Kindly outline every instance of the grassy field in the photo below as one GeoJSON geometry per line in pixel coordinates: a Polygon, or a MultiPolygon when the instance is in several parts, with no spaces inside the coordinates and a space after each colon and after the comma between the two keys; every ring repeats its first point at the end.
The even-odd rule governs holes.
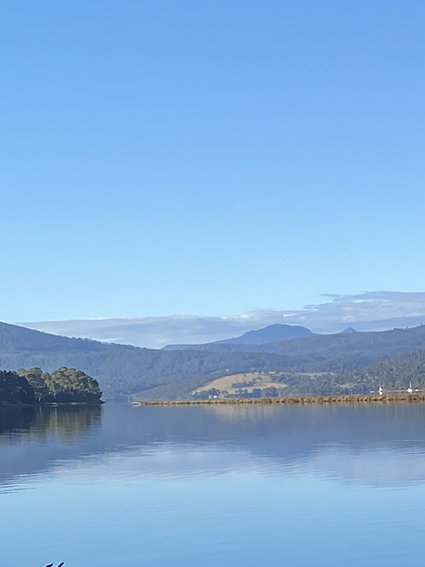
{"type": "Polygon", "coordinates": [[[213,388],[218,389],[221,391],[226,391],[230,394],[235,394],[237,389],[242,387],[249,392],[256,388],[265,388],[270,387],[283,388],[287,385],[283,382],[276,381],[276,376],[280,375],[280,373],[274,372],[265,373],[261,372],[250,372],[248,373],[243,373],[226,376],[216,379],[192,391],[191,394],[195,394],[203,390],[207,390],[213,388]],[[248,386],[242,385],[248,383],[252,384],[248,386]]]}

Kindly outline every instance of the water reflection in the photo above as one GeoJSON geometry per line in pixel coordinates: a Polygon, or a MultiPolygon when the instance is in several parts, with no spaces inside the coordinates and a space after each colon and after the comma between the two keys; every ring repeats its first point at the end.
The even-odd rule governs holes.
{"type": "Polygon", "coordinates": [[[17,430],[28,430],[35,418],[36,412],[36,408],[0,408],[0,443],[3,435],[10,431],[17,430]]]}
{"type": "Polygon", "coordinates": [[[53,431],[55,435],[72,436],[78,437],[85,433],[96,425],[100,424],[101,412],[100,406],[60,406],[58,407],[48,407],[0,408],[0,444],[5,438],[7,433],[15,433],[21,438],[25,438],[25,435],[46,437],[53,431]]]}
{"type": "Polygon", "coordinates": [[[235,565],[279,567],[286,562],[293,567],[339,567],[342,560],[350,567],[378,565],[420,567],[425,551],[421,529],[425,518],[422,503],[425,493],[425,406],[287,407],[254,406],[202,407],[133,407],[108,405],[101,408],[73,408],[9,410],[0,411],[0,531],[3,537],[0,558],[7,567],[38,566],[64,559],[67,566],[111,567],[143,564],[159,567],[235,565]]]}
{"type": "Polygon", "coordinates": [[[143,476],[211,475],[244,470],[272,476],[307,474],[342,480],[347,483],[363,483],[373,485],[390,485],[425,481],[425,405],[287,407],[259,406],[150,407],[134,408],[126,406],[6,409],[0,410],[0,482],[9,483],[16,477],[33,474],[51,469],[54,463],[97,458],[96,466],[103,475],[137,474],[143,476]]]}
{"type": "Polygon", "coordinates": [[[98,431],[101,423],[101,408],[97,406],[90,407],[77,406],[73,407],[39,408],[0,408],[0,483],[8,483],[16,476],[33,474],[48,469],[55,460],[63,458],[75,458],[87,451],[91,452],[90,448],[92,436],[98,431]]]}

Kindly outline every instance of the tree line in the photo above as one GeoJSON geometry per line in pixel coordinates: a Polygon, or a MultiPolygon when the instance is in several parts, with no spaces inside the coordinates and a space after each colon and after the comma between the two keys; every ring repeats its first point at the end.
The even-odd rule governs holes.
{"type": "Polygon", "coordinates": [[[74,368],[61,367],[53,372],[43,372],[40,368],[36,367],[28,370],[20,369],[16,372],[10,371],[0,371],[0,404],[5,405],[60,403],[69,403],[73,402],[86,403],[99,403],[102,395],[98,382],[83,372],[74,368]]]}

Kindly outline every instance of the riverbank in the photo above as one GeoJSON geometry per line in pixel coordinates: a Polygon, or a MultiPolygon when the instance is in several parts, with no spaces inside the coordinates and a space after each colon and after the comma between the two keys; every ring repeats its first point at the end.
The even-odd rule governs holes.
{"type": "Polygon", "coordinates": [[[0,409],[3,408],[48,408],[76,406],[99,406],[106,403],[100,400],[93,402],[50,402],[34,404],[16,403],[15,404],[9,403],[4,403],[0,402],[0,409]]]}
{"type": "Polygon", "coordinates": [[[414,393],[374,394],[344,395],[316,396],[298,396],[266,398],[242,398],[220,399],[190,400],[156,401],[136,401],[132,404],[137,407],[150,405],[159,406],[192,405],[223,405],[246,404],[281,404],[286,405],[299,404],[303,405],[326,404],[352,404],[375,403],[410,403],[414,402],[419,403],[425,402],[425,392],[414,393]]]}

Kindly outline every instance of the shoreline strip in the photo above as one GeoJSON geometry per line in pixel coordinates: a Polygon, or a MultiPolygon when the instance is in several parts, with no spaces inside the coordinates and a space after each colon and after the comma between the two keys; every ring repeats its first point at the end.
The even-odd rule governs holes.
{"type": "Polygon", "coordinates": [[[196,405],[235,405],[258,404],[277,404],[290,405],[297,404],[301,405],[326,404],[353,404],[376,403],[420,403],[425,402],[425,392],[421,393],[405,393],[383,394],[336,395],[322,396],[296,396],[265,398],[242,398],[220,399],[191,400],[147,401],[140,400],[132,402],[133,406],[137,407],[142,406],[153,406],[196,405]]]}

